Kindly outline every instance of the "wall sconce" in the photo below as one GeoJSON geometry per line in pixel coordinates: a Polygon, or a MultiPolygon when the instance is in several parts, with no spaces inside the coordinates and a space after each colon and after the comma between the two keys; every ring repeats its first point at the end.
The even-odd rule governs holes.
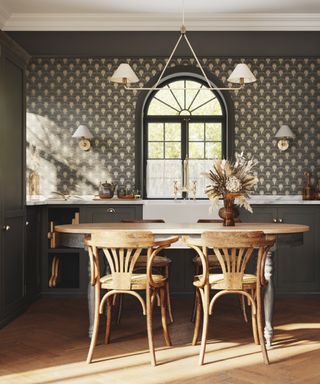
{"type": "Polygon", "coordinates": [[[275,137],[279,139],[278,144],[277,144],[280,151],[286,151],[289,147],[289,139],[291,139],[295,138],[295,136],[293,132],[291,130],[288,125],[282,125],[276,134],[275,137]]]}
{"type": "Polygon", "coordinates": [[[79,145],[80,149],[84,151],[89,151],[91,147],[91,144],[90,139],[94,137],[93,136],[87,126],[83,125],[80,125],[76,130],[72,136],[74,138],[80,138],[79,145]]]}

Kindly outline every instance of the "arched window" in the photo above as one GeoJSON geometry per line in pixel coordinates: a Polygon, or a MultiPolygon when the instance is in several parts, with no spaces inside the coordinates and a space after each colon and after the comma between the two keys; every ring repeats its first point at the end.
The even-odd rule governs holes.
{"type": "Polygon", "coordinates": [[[188,185],[189,197],[193,196],[192,188],[196,185],[196,198],[206,198],[204,191],[206,183],[203,173],[208,171],[212,166],[213,159],[219,159],[227,157],[227,121],[226,104],[220,92],[208,89],[207,83],[196,77],[183,76],[172,78],[161,84],[163,88],[150,94],[144,105],[143,114],[143,160],[142,171],[144,175],[143,180],[144,198],[172,198],[174,194],[174,185],[176,184],[180,190],[178,197],[181,197],[181,188],[188,185]]]}

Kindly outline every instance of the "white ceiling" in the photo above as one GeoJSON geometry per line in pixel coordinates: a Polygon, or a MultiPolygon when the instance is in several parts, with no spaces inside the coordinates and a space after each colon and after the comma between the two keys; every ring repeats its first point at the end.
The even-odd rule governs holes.
{"type": "MultiPolygon", "coordinates": [[[[5,30],[177,30],[181,21],[182,8],[183,0],[43,0],[0,0],[0,27],[5,30]]],[[[320,0],[185,0],[185,16],[188,29],[197,30],[320,30],[320,0]]]]}
{"type": "MultiPolygon", "coordinates": [[[[102,12],[109,13],[140,13],[151,12],[175,13],[180,14],[182,10],[183,0],[161,0],[157,1],[153,0],[1,0],[0,2],[10,13],[98,13],[102,12]]],[[[185,0],[185,12],[197,12],[204,13],[208,12],[223,13],[295,13],[320,13],[320,0],[185,0]]]]}

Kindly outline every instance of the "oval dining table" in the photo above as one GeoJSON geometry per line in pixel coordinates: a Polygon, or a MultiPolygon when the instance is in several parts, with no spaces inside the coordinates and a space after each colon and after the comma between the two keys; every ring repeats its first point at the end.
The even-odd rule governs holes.
{"type": "MultiPolygon", "coordinates": [[[[309,226],[297,224],[275,223],[238,223],[234,226],[224,226],[220,223],[121,223],[84,223],[80,224],[75,224],[57,225],[53,228],[55,232],[67,234],[73,234],[71,243],[68,239],[68,236],[64,236],[62,240],[64,246],[84,247],[84,240],[94,232],[107,231],[116,231],[120,230],[129,231],[150,231],[157,237],[161,237],[171,235],[179,235],[200,236],[204,231],[223,232],[230,232],[230,233],[246,231],[261,231],[266,235],[275,236],[302,233],[309,231],[309,226]]],[[[265,321],[264,336],[266,340],[267,346],[271,346],[272,342],[273,330],[272,322],[273,314],[274,293],[273,278],[273,256],[275,248],[273,248],[267,254],[264,273],[267,283],[264,293],[264,307],[265,321]]],[[[89,317],[89,336],[91,336],[93,324],[94,296],[94,291],[90,285],[88,285],[89,317]]],[[[174,247],[184,248],[186,247],[180,240],[174,247]]]]}

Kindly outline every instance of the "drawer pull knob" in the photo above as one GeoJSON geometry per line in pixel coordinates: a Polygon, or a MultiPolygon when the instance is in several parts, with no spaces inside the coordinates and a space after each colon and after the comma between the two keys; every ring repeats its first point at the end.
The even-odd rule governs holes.
{"type": "Polygon", "coordinates": [[[11,227],[8,225],[4,225],[3,228],[4,231],[9,231],[11,227]]]}
{"type": "Polygon", "coordinates": [[[283,223],[283,219],[281,218],[279,219],[278,220],[279,223],[283,223]]]}
{"type": "Polygon", "coordinates": [[[113,208],[108,208],[107,211],[109,213],[116,213],[115,209],[113,208]]]}
{"type": "Polygon", "coordinates": [[[29,224],[29,221],[26,221],[26,226],[30,225],[29,224]]]}
{"type": "Polygon", "coordinates": [[[277,219],[275,217],[273,220],[274,223],[277,223],[277,219]]]}

